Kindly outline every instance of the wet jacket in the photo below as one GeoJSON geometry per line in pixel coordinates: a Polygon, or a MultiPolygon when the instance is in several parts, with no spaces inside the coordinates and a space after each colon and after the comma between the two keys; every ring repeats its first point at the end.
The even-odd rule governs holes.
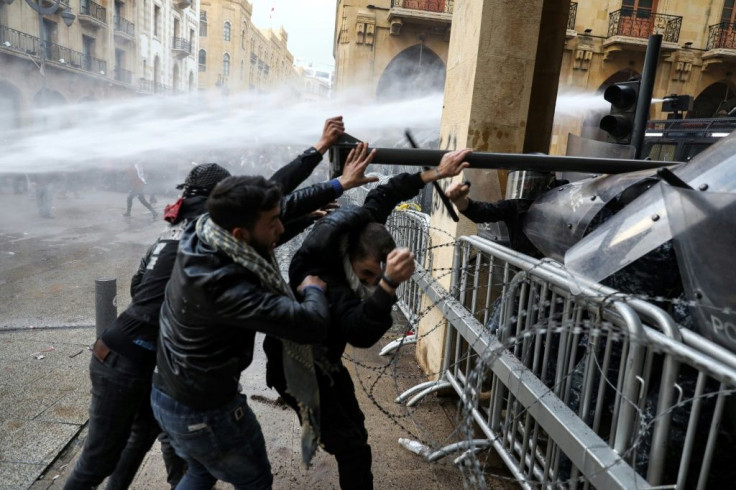
{"type": "MultiPolygon", "coordinates": [[[[164,231],[146,253],[131,281],[131,304],[102,335],[103,342],[112,350],[151,368],[155,362],[155,349],[159,327],[159,315],[164,298],[165,288],[171,274],[176,257],[179,241],[186,227],[195,219],[206,211],[206,196],[195,196],[183,200],[175,222],[164,231]]],[[[282,244],[311,224],[313,220],[303,216],[340,196],[334,184],[322,183],[292,192],[313,170],[323,156],[311,147],[275,173],[270,179],[280,184],[286,194],[281,203],[281,217],[289,231],[280,237],[282,244]]]]}

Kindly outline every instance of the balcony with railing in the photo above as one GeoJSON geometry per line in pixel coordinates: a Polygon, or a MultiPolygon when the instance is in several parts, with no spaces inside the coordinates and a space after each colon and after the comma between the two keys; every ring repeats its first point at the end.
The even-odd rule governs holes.
{"type": "Polygon", "coordinates": [[[174,55],[180,58],[183,58],[187,56],[191,53],[191,45],[187,39],[179,37],[174,37],[173,40],[172,48],[174,55]]]}
{"type": "Polygon", "coordinates": [[[388,16],[388,20],[390,24],[390,34],[399,36],[401,28],[404,23],[421,24],[427,26],[449,31],[454,7],[454,0],[392,0],[388,16]]]}
{"type": "Polygon", "coordinates": [[[630,49],[645,49],[649,38],[653,34],[659,34],[663,36],[662,49],[677,49],[682,22],[682,17],[678,16],[656,13],[649,10],[623,8],[609,14],[609,25],[607,39],[603,44],[604,48],[617,45],[623,45],[630,49]]]}
{"type": "Polygon", "coordinates": [[[181,10],[185,9],[191,6],[192,4],[191,0],[174,0],[173,4],[174,3],[175,7],[181,10]]]}
{"type": "Polygon", "coordinates": [[[120,16],[114,16],[114,35],[116,39],[120,41],[127,42],[134,41],[135,37],[135,25],[130,21],[120,16]]]}
{"type": "Polygon", "coordinates": [[[129,85],[132,84],[132,72],[128,70],[118,67],[114,68],[114,78],[115,80],[129,85]]]}
{"type": "MultiPolygon", "coordinates": [[[[99,75],[105,76],[107,72],[106,61],[87,55],[52,42],[46,41],[44,52],[45,62],[52,65],[76,69],[99,75]]],[[[37,37],[16,30],[0,24],[0,49],[40,58],[41,52],[41,40],[37,37]]]]}
{"type": "Polygon", "coordinates": [[[702,69],[706,69],[711,65],[718,63],[731,63],[736,62],[736,23],[732,22],[723,22],[709,26],[706,50],[702,57],[704,63],[702,69]]]}
{"type": "Polygon", "coordinates": [[[90,0],[81,0],[80,5],[80,10],[78,18],[82,25],[96,29],[100,27],[104,27],[107,25],[106,8],[90,0]]]}

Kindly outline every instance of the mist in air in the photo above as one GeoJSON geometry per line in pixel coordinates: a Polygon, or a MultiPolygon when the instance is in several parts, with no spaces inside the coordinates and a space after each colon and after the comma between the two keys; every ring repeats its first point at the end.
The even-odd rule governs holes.
{"type": "Polygon", "coordinates": [[[224,97],[217,95],[185,95],[174,97],[139,97],[130,99],[55,106],[32,114],[33,124],[1,135],[3,151],[0,155],[0,173],[28,173],[82,170],[113,162],[132,163],[139,159],[144,160],[148,168],[171,163],[210,161],[215,154],[247,152],[258,148],[294,146],[294,155],[319,140],[325,119],[338,115],[343,115],[347,132],[359,139],[371,142],[381,138],[401,138],[405,129],[438,134],[442,108],[442,94],[435,94],[412,100],[394,101],[382,104],[357,92],[344,95],[335,99],[316,102],[298,102],[288,92],[277,92],[263,95],[237,94],[224,97]]]}

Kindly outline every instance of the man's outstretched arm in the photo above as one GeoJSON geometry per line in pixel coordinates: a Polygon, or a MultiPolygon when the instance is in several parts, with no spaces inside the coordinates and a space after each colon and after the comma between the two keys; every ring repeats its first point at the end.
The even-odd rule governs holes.
{"type": "Polygon", "coordinates": [[[315,145],[304,152],[291,162],[278,170],[268,179],[279,184],[284,194],[288,194],[298,187],[301,183],[309,177],[316,167],[321,161],[324,154],[338,139],[344,132],[344,124],[341,116],[337,116],[326,120],[321,137],[315,145]]]}

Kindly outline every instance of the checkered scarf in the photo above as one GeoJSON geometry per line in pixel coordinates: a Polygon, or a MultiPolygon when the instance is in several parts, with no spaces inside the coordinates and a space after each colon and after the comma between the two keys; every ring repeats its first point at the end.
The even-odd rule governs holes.
{"type": "MultiPolygon", "coordinates": [[[[315,374],[313,347],[281,339],[283,354],[283,367],[287,385],[287,392],[298,401],[302,424],[302,460],[305,465],[309,465],[318,445],[320,412],[319,401],[319,390],[315,374]]],[[[262,286],[273,293],[287,296],[296,301],[293,292],[281,275],[275,256],[271,254],[267,259],[246,243],[237,239],[210,219],[206,213],[197,220],[196,230],[198,237],[205,243],[225,253],[237,263],[253,273],[259,278],[262,286]]]]}

